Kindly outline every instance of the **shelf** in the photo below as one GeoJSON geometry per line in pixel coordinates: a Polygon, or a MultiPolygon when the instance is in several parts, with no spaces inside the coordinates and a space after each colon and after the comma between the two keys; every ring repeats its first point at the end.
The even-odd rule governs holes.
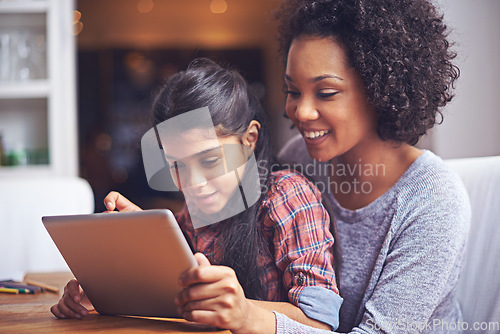
{"type": "Polygon", "coordinates": [[[48,176],[52,174],[52,171],[50,165],[24,165],[22,166],[0,166],[0,179],[9,177],[20,176],[26,177],[27,176],[48,176]]]}
{"type": "Polygon", "coordinates": [[[42,80],[34,80],[23,82],[4,82],[0,83],[0,99],[12,99],[35,98],[48,98],[50,90],[50,85],[48,80],[44,79],[42,80]]]}
{"type": "Polygon", "coordinates": [[[0,0],[0,13],[20,13],[18,14],[27,13],[43,13],[47,12],[48,8],[48,2],[43,0],[33,1],[26,1],[0,0]]]}
{"type": "Polygon", "coordinates": [[[34,165],[0,166],[0,178],[25,175],[48,176],[72,176],[77,174],[78,170],[76,126],[75,75],[75,52],[74,38],[72,34],[73,0],[0,0],[0,30],[3,35],[11,36],[5,43],[16,52],[9,51],[8,62],[2,58],[2,81],[0,81],[0,130],[5,154],[9,155],[15,151],[23,151],[34,155],[28,159],[34,165]],[[30,45],[31,54],[27,58],[25,49],[20,50],[16,43],[24,43],[30,45]],[[29,76],[20,72],[25,68],[29,69],[29,76]],[[30,43],[26,42],[27,36],[31,38],[30,43]],[[20,64],[16,59],[24,59],[20,64]],[[20,80],[25,77],[31,78],[26,80],[20,80]],[[47,153],[37,155],[43,151],[47,153]]]}

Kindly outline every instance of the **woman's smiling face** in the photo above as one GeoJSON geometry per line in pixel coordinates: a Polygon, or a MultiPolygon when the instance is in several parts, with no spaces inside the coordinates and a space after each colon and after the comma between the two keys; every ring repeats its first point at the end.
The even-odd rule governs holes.
{"type": "Polygon", "coordinates": [[[327,38],[307,36],[300,36],[292,42],[288,55],[285,78],[287,90],[286,110],[287,114],[297,127],[304,138],[309,154],[318,161],[326,161],[346,153],[354,149],[366,147],[372,141],[378,138],[376,127],[377,123],[374,108],[367,102],[364,85],[362,79],[356,70],[349,64],[343,46],[333,38],[327,38]]]}

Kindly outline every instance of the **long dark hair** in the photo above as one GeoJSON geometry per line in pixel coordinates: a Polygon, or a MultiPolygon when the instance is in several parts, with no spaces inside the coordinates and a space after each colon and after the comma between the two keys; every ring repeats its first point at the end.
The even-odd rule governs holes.
{"type": "MultiPolygon", "coordinates": [[[[192,110],[208,106],[218,136],[227,136],[236,135],[240,137],[244,134],[252,120],[259,121],[261,128],[254,152],[258,167],[259,176],[262,184],[267,184],[271,155],[269,133],[267,126],[267,119],[256,96],[250,89],[247,83],[237,71],[221,67],[209,59],[199,58],[192,62],[187,69],[171,76],[161,88],[153,101],[153,123],[158,124],[168,119],[192,110]]],[[[218,247],[222,250],[222,263],[214,263],[231,267],[235,272],[248,298],[259,299],[265,299],[265,287],[261,285],[262,270],[258,264],[259,255],[269,251],[264,241],[260,228],[258,213],[264,194],[254,204],[239,214],[218,223],[223,225],[218,247]]]]}

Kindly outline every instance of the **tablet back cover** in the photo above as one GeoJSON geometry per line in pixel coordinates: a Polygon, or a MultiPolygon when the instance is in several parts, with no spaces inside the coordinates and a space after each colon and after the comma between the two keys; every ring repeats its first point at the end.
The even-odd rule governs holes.
{"type": "Polygon", "coordinates": [[[181,289],[177,282],[180,274],[189,268],[197,265],[189,246],[172,213],[168,210],[147,210],[142,212],[106,213],[87,215],[43,217],[43,223],[65,260],[97,311],[102,314],[147,316],[156,317],[178,317],[174,298],[181,289]]]}

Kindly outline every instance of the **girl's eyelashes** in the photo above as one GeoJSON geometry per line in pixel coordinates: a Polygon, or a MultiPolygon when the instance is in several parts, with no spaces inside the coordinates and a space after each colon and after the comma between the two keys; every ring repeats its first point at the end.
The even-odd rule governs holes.
{"type": "Polygon", "coordinates": [[[205,168],[211,168],[217,166],[221,159],[220,157],[207,157],[200,159],[200,164],[205,168]]]}
{"type": "MultiPolygon", "coordinates": [[[[216,166],[220,163],[221,159],[221,157],[215,156],[213,157],[200,157],[198,161],[198,163],[201,167],[206,168],[212,168],[216,166]]],[[[183,168],[186,167],[185,163],[178,161],[167,161],[169,166],[169,169],[173,171],[174,170],[178,170],[183,168]]],[[[191,166],[191,163],[188,163],[189,166],[191,166]]]]}

